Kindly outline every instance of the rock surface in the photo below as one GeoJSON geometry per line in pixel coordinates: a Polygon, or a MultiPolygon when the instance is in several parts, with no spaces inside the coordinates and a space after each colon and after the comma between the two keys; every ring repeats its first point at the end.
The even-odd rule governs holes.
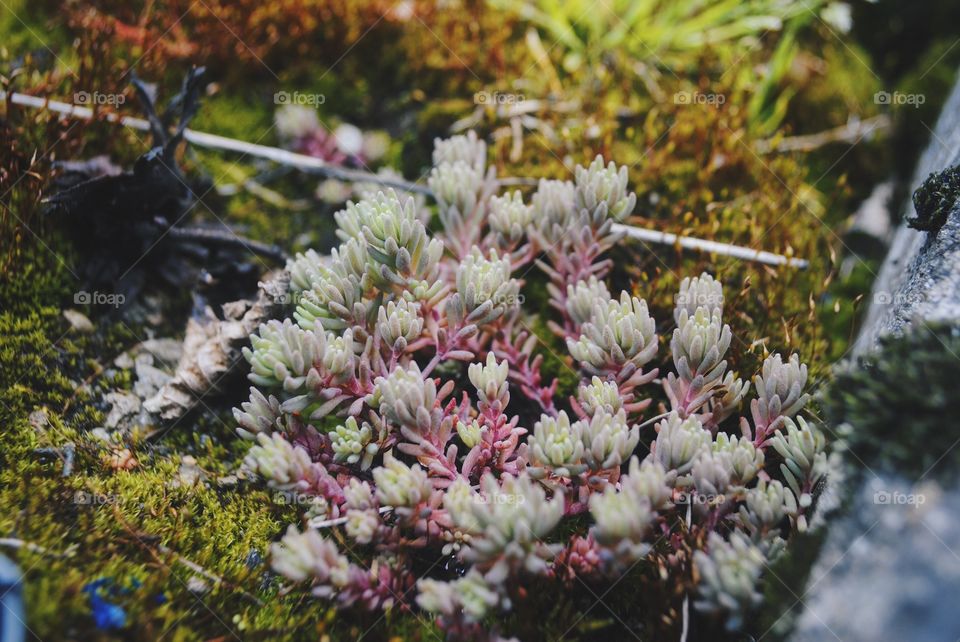
{"type": "MultiPolygon", "coordinates": [[[[874,285],[863,327],[852,353],[857,356],[874,347],[879,336],[890,332],[901,333],[914,321],[960,321],[960,203],[956,203],[939,234],[917,231],[901,223],[896,233],[888,255],[874,285]]],[[[928,147],[921,157],[911,181],[911,192],[921,185],[929,174],[960,163],[960,83],[956,83],[946,102],[928,147]]],[[[907,203],[903,217],[913,214],[913,203],[907,203]]]]}
{"type": "Polygon", "coordinates": [[[111,408],[104,422],[104,427],[113,430],[127,430],[133,427],[141,411],[141,399],[135,394],[123,391],[114,391],[104,395],[104,401],[110,404],[111,408]]]}
{"type": "Polygon", "coordinates": [[[960,491],[943,492],[935,481],[914,485],[910,480],[881,474],[866,481],[851,500],[850,512],[839,525],[832,526],[829,542],[812,573],[806,596],[800,595],[805,608],[793,638],[794,642],[820,642],[824,640],[935,642],[960,639],[960,616],[954,603],[960,592],[960,530],[956,527],[960,514],[960,491]]]}
{"type": "MultiPolygon", "coordinates": [[[[909,640],[919,642],[960,639],[960,613],[955,604],[960,591],[960,487],[948,477],[929,470],[918,479],[908,479],[896,471],[866,469],[852,456],[849,463],[860,472],[844,515],[833,519],[823,549],[797,606],[803,609],[791,639],[800,642],[840,639],[845,642],[909,640]]],[[[873,290],[870,307],[852,353],[859,357],[876,348],[879,336],[902,333],[918,322],[960,324],[960,204],[955,205],[939,234],[921,232],[900,224],[873,290]]],[[[947,100],[935,130],[912,179],[911,188],[915,189],[932,173],[960,163],[960,81],[947,100]]],[[[944,429],[956,431],[952,418],[945,417],[944,429]]],[[[914,212],[909,202],[904,218],[914,212]]],[[[910,446],[923,449],[926,444],[916,443],[910,446]]]]}
{"type": "Polygon", "coordinates": [[[96,328],[87,316],[77,310],[71,309],[63,310],[63,315],[70,325],[72,329],[82,334],[92,334],[96,328]]]}
{"type": "Polygon", "coordinates": [[[26,638],[24,605],[22,591],[22,574],[18,567],[6,556],[0,554],[0,640],[7,642],[23,642],[26,638]]]}

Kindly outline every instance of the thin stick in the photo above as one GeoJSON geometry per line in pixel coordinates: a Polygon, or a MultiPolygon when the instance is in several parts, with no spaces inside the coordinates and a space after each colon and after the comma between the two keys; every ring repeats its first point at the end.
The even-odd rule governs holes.
{"type": "MultiPolygon", "coordinates": [[[[414,192],[431,195],[429,188],[400,179],[380,176],[367,172],[347,169],[330,165],[321,159],[277,148],[237,140],[187,128],[184,133],[184,139],[196,146],[245,154],[294,167],[308,173],[317,174],[346,182],[371,182],[409,192],[414,192]]],[[[63,102],[13,92],[9,97],[12,104],[39,109],[46,109],[72,117],[84,120],[91,120],[95,116],[92,109],[63,102]]],[[[150,131],[149,122],[145,119],[108,113],[104,118],[109,122],[118,123],[129,128],[141,131],[150,131]]],[[[7,93],[0,91],[0,101],[8,98],[7,93]]]]}
{"type": "Polygon", "coordinates": [[[173,558],[173,562],[181,565],[221,586],[237,592],[246,598],[261,606],[263,602],[254,595],[244,590],[238,585],[230,582],[221,576],[208,570],[166,546],[158,543],[155,548],[146,541],[147,538],[154,540],[159,538],[155,535],[144,533],[138,533],[123,516],[116,505],[114,505],[114,516],[128,534],[134,538],[136,544],[143,549],[167,570],[173,571],[161,558],[162,554],[173,558]]]}
{"type": "MultiPolygon", "coordinates": [[[[309,523],[310,526],[316,529],[321,529],[340,525],[347,522],[347,516],[337,518],[324,520],[319,520],[316,518],[312,519],[309,523]]],[[[383,514],[393,510],[393,507],[387,506],[378,508],[378,513],[383,514]]]]}
{"type": "MultiPolygon", "coordinates": [[[[368,182],[426,195],[433,196],[428,187],[400,179],[381,176],[363,171],[346,169],[330,165],[318,158],[263,145],[255,144],[186,128],[184,138],[191,143],[200,147],[240,153],[294,167],[308,173],[321,175],[346,182],[368,182]]],[[[665,245],[678,245],[682,248],[712,253],[775,266],[786,266],[804,269],[810,265],[806,260],[788,257],[760,250],[654,230],[616,224],[613,229],[624,232],[630,239],[665,245]]],[[[17,105],[40,109],[46,109],[79,119],[90,120],[95,116],[92,109],[58,101],[17,93],[8,94],[0,90],[0,100],[8,100],[17,105]]],[[[139,131],[149,131],[149,122],[144,119],[108,113],[105,117],[108,122],[115,122],[139,131]]],[[[534,179],[523,177],[509,177],[500,179],[502,185],[527,185],[537,183],[534,179]]],[[[882,125],[876,118],[860,123],[865,126],[869,123],[875,128],[882,125]]],[[[841,139],[838,133],[832,135],[837,139],[841,139]]]]}
{"type": "Polygon", "coordinates": [[[775,142],[775,139],[760,140],[755,143],[755,149],[760,153],[779,152],[810,152],[831,143],[856,143],[862,138],[871,136],[876,132],[889,128],[893,124],[890,116],[886,114],[882,114],[865,120],[852,120],[845,125],[828,130],[808,135],[800,135],[782,138],[775,142]]]}
{"type": "Polygon", "coordinates": [[[8,547],[18,549],[24,549],[33,552],[58,558],[66,558],[71,556],[73,552],[57,552],[37,544],[16,538],[0,538],[0,546],[8,547]]]}
{"type": "Polygon", "coordinates": [[[669,416],[672,413],[667,412],[655,416],[645,421],[637,426],[639,428],[643,428],[669,416]]]}
{"type": "Polygon", "coordinates": [[[805,259],[791,258],[769,252],[720,242],[682,236],[671,233],[641,228],[620,224],[614,224],[613,231],[623,232],[627,237],[644,242],[649,242],[667,245],[678,245],[683,248],[718,254],[774,266],[785,265],[802,269],[808,267],[809,263],[805,259]]]}
{"type": "Polygon", "coordinates": [[[263,602],[255,596],[230,583],[221,576],[214,573],[208,570],[196,563],[184,557],[175,551],[164,545],[158,545],[157,550],[162,554],[172,556],[175,563],[178,563],[189,569],[195,573],[204,577],[211,581],[216,585],[222,585],[239,592],[244,596],[262,607],[263,602]]]}

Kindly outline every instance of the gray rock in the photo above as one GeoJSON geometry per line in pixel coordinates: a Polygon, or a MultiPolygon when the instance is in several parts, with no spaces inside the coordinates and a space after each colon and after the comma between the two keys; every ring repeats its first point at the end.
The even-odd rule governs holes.
{"type": "Polygon", "coordinates": [[[24,605],[21,580],[22,576],[17,566],[5,556],[0,555],[0,640],[7,642],[23,642],[26,638],[26,616],[24,605]]]}
{"type": "Polygon", "coordinates": [[[864,234],[885,243],[889,241],[892,231],[890,207],[890,200],[894,191],[894,181],[887,181],[876,185],[868,198],[864,200],[854,215],[849,232],[864,234]]]}
{"type": "MultiPolygon", "coordinates": [[[[945,225],[937,235],[912,229],[902,223],[897,230],[887,257],[875,282],[862,329],[852,353],[857,356],[874,347],[879,337],[888,333],[900,333],[918,321],[960,321],[960,204],[954,206],[945,225]]],[[[960,163],[960,83],[956,83],[945,104],[930,143],[921,158],[911,181],[911,191],[919,187],[930,174],[960,163]]],[[[912,202],[908,202],[903,216],[914,214],[912,202]]]]}
{"type": "Polygon", "coordinates": [[[133,369],[137,363],[146,363],[150,365],[156,365],[161,368],[172,372],[181,358],[183,350],[182,341],[174,338],[161,338],[157,339],[149,339],[138,344],[118,356],[113,362],[116,367],[126,369],[133,369]]]}
{"type": "Polygon", "coordinates": [[[126,370],[134,368],[135,363],[131,354],[130,351],[122,353],[115,358],[113,363],[118,368],[126,370]]]}
{"type": "MultiPolygon", "coordinates": [[[[845,641],[901,641],[921,642],[960,639],[960,612],[955,603],[960,591],[960,488],[954,482],[944,489],[935,481],[908,480],[895,471],[864,470],[857,487],[849,490],[851,498],[845,515],[831,520],[829,532],[804,593],[800,597],[803,610],[791,639],[798,642],[838,639],[845,641]]],[[[943,228],[936,235],[900,225],[874,287],[867,315],[852,353],[858,357],[876,348],[878,339],[888,333],[902,334],[919,322],[960,323],[960,206],[955,206],[943,228]]],[[[911,183],[914,190],[933,172],[960,163],[960,82],[948,97],[930,144],[921,158],[911,183]]],[[[952,418],[945,417],[944,430],[953,428],[952,418]]],[[[911,202],[905,214],[913,214],[911,202]]]]}
{"type": "Polygon", "coordinates": [[[171,375],[151,365],[153,360],[152,356],[146,354],[138,356],[135,369],[137,379],[134,385],[134,391],[140,399],[148,399],[154,396],[170,379],[171,375]],[[145,357],[149,357],[149,359],[142,359],[145,357]]]}
{"type": "Polygon", "coordinates": [[[71,309],[63,310],[63,315],[73,329],[82,334],[90,334],[94,332],[95,328],[93,324],[87,316],[77,310],[71,309]]]}
{"type": "Polygon", "coordinates": [[[127,430],[133,426],[141,410],[141,399],[137,395],[124,391],[114,391],[104,395],[104,400],[112,405],[104,423],[106,428],[114,430],[127,430]]]}
{"type": "Polygon", "coordinates": [[[35,430],[42,431],[50,425],[49,418],[46,411],[43,409],[37,409],[30,413],[28,420],[30,424],[35,430]]]}
{"type": "Polygon", "coordinates": [[[148,353],[153,356],[156,362],[166,369],[173,370],[181,358],[183,349],[183,345],[181,341],[173,338],[161,338],[159,339],[151,339],[138,344],[135,349],[144,352],[148,353]]]}
{"type": "Polygon", "coordinates": [[[895,476],[872,476],[852,498],[850,515],[832,526],[827,544],[812,572],[806,596],[800,596],[805,607],[792,638],[795,642],[817,642],[830,639],[877,642],[888,641],[935,642],[960,639],[960,611],[953,604],[960,593],[960,529],[956,526],[960,513],[960,487],[945,491],[934,482],[913,486],[909,480],[895,476]]]}

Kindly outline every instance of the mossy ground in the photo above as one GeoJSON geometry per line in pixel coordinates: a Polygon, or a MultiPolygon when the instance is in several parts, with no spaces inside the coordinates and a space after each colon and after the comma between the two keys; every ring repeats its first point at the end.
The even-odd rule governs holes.
{"type": "MultiPolygon", "coordinates": [[[[385,162],[416,179],[428,165],[431,140],[476,107],[472,95],[480,89],[510,89],[545,98],[559,86],[580,103],[575,113],[541,110],[518,151],[507,120],[486,109],[477,122],[503,175],[564,177],[570,165],[600,153],[630,167],[632,186],[641,198],[636,224],[798,256],[812,260],[807,271],[776,269],[722,257],[632,245],[615,249],[615,286],[632,289],[649,300],[656,319],[668,320],[679,278],[708,268],[724,280],[737,346],[734,368],[752,373],[767,350],[800,351],[818,382],[844,350],[855,323],[858,296],[867,292],[876,264],[864,257],[852,274],[838,274],[839,226],[873,183],[890,173],[894,160],[881,142],[823,149],[809,154],[759,155],[752,146],[761,137],[747,107],[752,87],[743,83],[774,45],[764,42],[730,76],[715,72],[730,52],[707,52],[676,72],[659,71],[662,95],[699,89],[729,96],[724,106],[689,108],[653,96],[615,52],[594,71],[564,71],[561,50],[539,59],[528,47],[527,24],[471,1],[454,13],[416,2],[418,20],[400,20],[384,2],[205,3],[168,31],[190,3],[99,3],[96,11],[83,4],[11,1],[10,12],[0,12],[0,55],[5,71],[20,57],[24,71],[4,78],[5,87],[69,97],[77,89],[124,90],[130,65],[170,95],[190,63],[207,64],[216,83],[193,124],[194,128],[274,145],[272,92],[289,87],[328,95],[320,116],[388,130],[394,140],[385,162]],[[241,43],[220,20],[244,35],[241,43]]],[[[161,435],[130,440],[134,469],[118,471],[109,465],[109,449],[88,437],[104,420],[103,391],[131,387],[130,374],[111,367],[114,357],[159,329],[88,309],[97,329],[81,335],[62,316],[80,285],[71,266],[81,259],[40,210],[54,160],[106,154],[127,165],[146,148],[142,136],[104,123],[65,123],[48,115],[13,109],[1,112],[6,156],[0,164],[2,284],[0,292],[0,537],[16,538],[45,549],[11,551],[24,574],[29,628],[40,639],[96,639],[118,635],[132,639],[315,638],[435,639],[439,633],[422,617],[392,613],[379,620],[334,611],[299,591],[287,592],[267,568],[267,548],[299,514],[255,484],[230,479],[247,447],[234,437],[229,408],[241,398],[217,397],[161,435]],[[109,577],[130,624],[118,633],[96,628],[84,585],[109,577]],[[69,444],[77,448],[73,473],[64,478],[62,461],[36,452],[69,444]],[[190,455],[205,475],[199,484],[182,484],[180,466],[190,455]],[[223,579],[222,585],[202,577],[191,563],[223,579]]],[[[882,81],[863,72],[872,52],[839,43],[814,23],[799,33],[808,63],[770,86],[797,90],[781,122],[780,135],[818,131],[877,113],[873,91],[922,83],[930,93],[929,111],[951,80],[943,70],[954,59],[938,39],[923,60],[947,53],[932,75],[890,63],[882,81]]],[[[266,184],[286,202],[241,189],[235,196],[208,195],[196,218],[220,218],[240,233],[295,251],[325,242],[331,230],[330,207],[292,208],[289,201],[311,198],[317,180],[291,173],[266,184]]],[[[594,599],[607,588],[577,586],[561,592],[531,585],[529,603],[505,624],[524,639],[599,638],[623,633],[625,623],[594,599]]],[[[678,595],[666,594],[656,563],[644,564],[603,600],[631,625],[676,636],[678,595]],[[666,604],[662,611],[637,605],[666,604]]],[[[183,160],[191,174],[206,174],[217,185],[241,185],[264,170],[249,159],[193,148],[183,160]]],[[[784,611],[799,592],[808,567],[803,554],[786,560],[766,592],[784,611]]],[[[544,367],[568,391],[575,383],[567,365],[551,355],[544,367]]],[[[162,337],[181,331],[183,315],[165,320],[162,337]]],[[[919,129],[917,114],[901,113],[907,132],[919,129]]],[[[534,304],[543,276],[528,276],[534,304]]],[[[764,615],[754,626],[760,634],[773,623],[764,615]]]]}

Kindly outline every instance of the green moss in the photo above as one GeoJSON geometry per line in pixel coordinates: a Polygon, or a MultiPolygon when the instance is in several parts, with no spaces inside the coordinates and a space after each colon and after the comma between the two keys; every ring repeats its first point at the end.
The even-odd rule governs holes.
{"type": "Polygon", "coordinates": [[[830,423],[841,428],[847,441],[850,456],[870,469],[896,471],[911,477],[930,476],[944,480],[956,478],[960,454],[955,447],[955,435],[944,426],[960,409],[960,401],[955,393],[957,380],[960,375],[960,329],[947,326],[920,326],[901,337],[887,337],[881,340],[879,351],[837,370],[825,401],[826,416],[830,423]]]}
{"type": "Polygon", "coordinates": [[[755,612],[749,627],[756,637],[776,642],[788,639],[797,618],[804,610],[802,599],[806,594],[811,572],[826,539],[827,529],[821,528],[811,532],[798,535],[792,539],[788,548],[780,558],[770,564],[762,579],[763,607],[755,612]]]}
{"type": "MultiPolygon", "coordinates": [[[[52,27],[48,19],[39,11],[37,6],[27,0],[5,0],[4,10],[0,13],[0,52],[6,50],[6,55],[0,55],[1,59],[7,55],[32,51],[44,50],[61,42],[68,42],[68,37],[60,26],[52,27]]],[[[66,65],[74,62],[69,54],[64,55],[68,57],[66,65]]]]}
{"type": "Polygon", "coordinates": [[[272,133],[274,104],[272,96],[244,95],[231,94],[221,91],[204,99],[203,105],[191,123],[191,127],[198,130],[266,145],[276,145],[276,136],[272,133]]]}
{"type": "MultiPolygon", "coordinates": [[[[125,610],[129,624],[122,634],[135,639],[206,639],[218,637],[314,639],[325,633],[335,640],[355,639],[366,632],[373,639],[394,635],[413,640],[437,638],[431,622],[398,613],[382,619],[346,614],[333,618],[333,610],[301,593],[283,594],[279,581],[267,571],[268,547],[288,525],[298,521],[298,507],[275,503],[266,489],[243,482],[220,483],[236,469],[249,445],[235,438],[230,413],[204,414],[162,436],[158,442],[134,438],[128,445],[138,464],[131,470],[115,470],[108,464],[113,449],[88,438],[87,430],[101,424],[104,412],[91,394],[74,391],[81,380],[98,382],[96,367],[85,355],[105,356],[131,344],[130,329],[101,320],[95,335],[77,335],[69,331],[58,306],[70,299],[74,281],[48,250],[31,244],[23,247],[24,270],[12,269],[0,290],[5,310],[0,316],[0,504],[0,533],[47,549],[42,553],[20,549],[15,556],[23,572],[29,627],[40,638],[102,639],[108,636],[95,627],[84,585],[104,576],[130,591],[111,599],[125,610]],[[63,478],[61,460],[37,455],[35,449],[77,445],[74,474],[63,478]],[[180,483],[179,466],[189,454],[204,473],[203,483],[193,486],[180,483]],[[48,301],[30,312],[13,305],[7,312],[6,302],[48,301]],[[187,564],[195,564],[225,580],[220,584],[200,575],[187,564]],[[191,589],[199,578],[205,588],[200,594],[191,589]],[[34,278],[42,266],[46,279],[34,278]]],[[[118,375],[119,381],[129,383],[129,373],[118,375]]]]}

